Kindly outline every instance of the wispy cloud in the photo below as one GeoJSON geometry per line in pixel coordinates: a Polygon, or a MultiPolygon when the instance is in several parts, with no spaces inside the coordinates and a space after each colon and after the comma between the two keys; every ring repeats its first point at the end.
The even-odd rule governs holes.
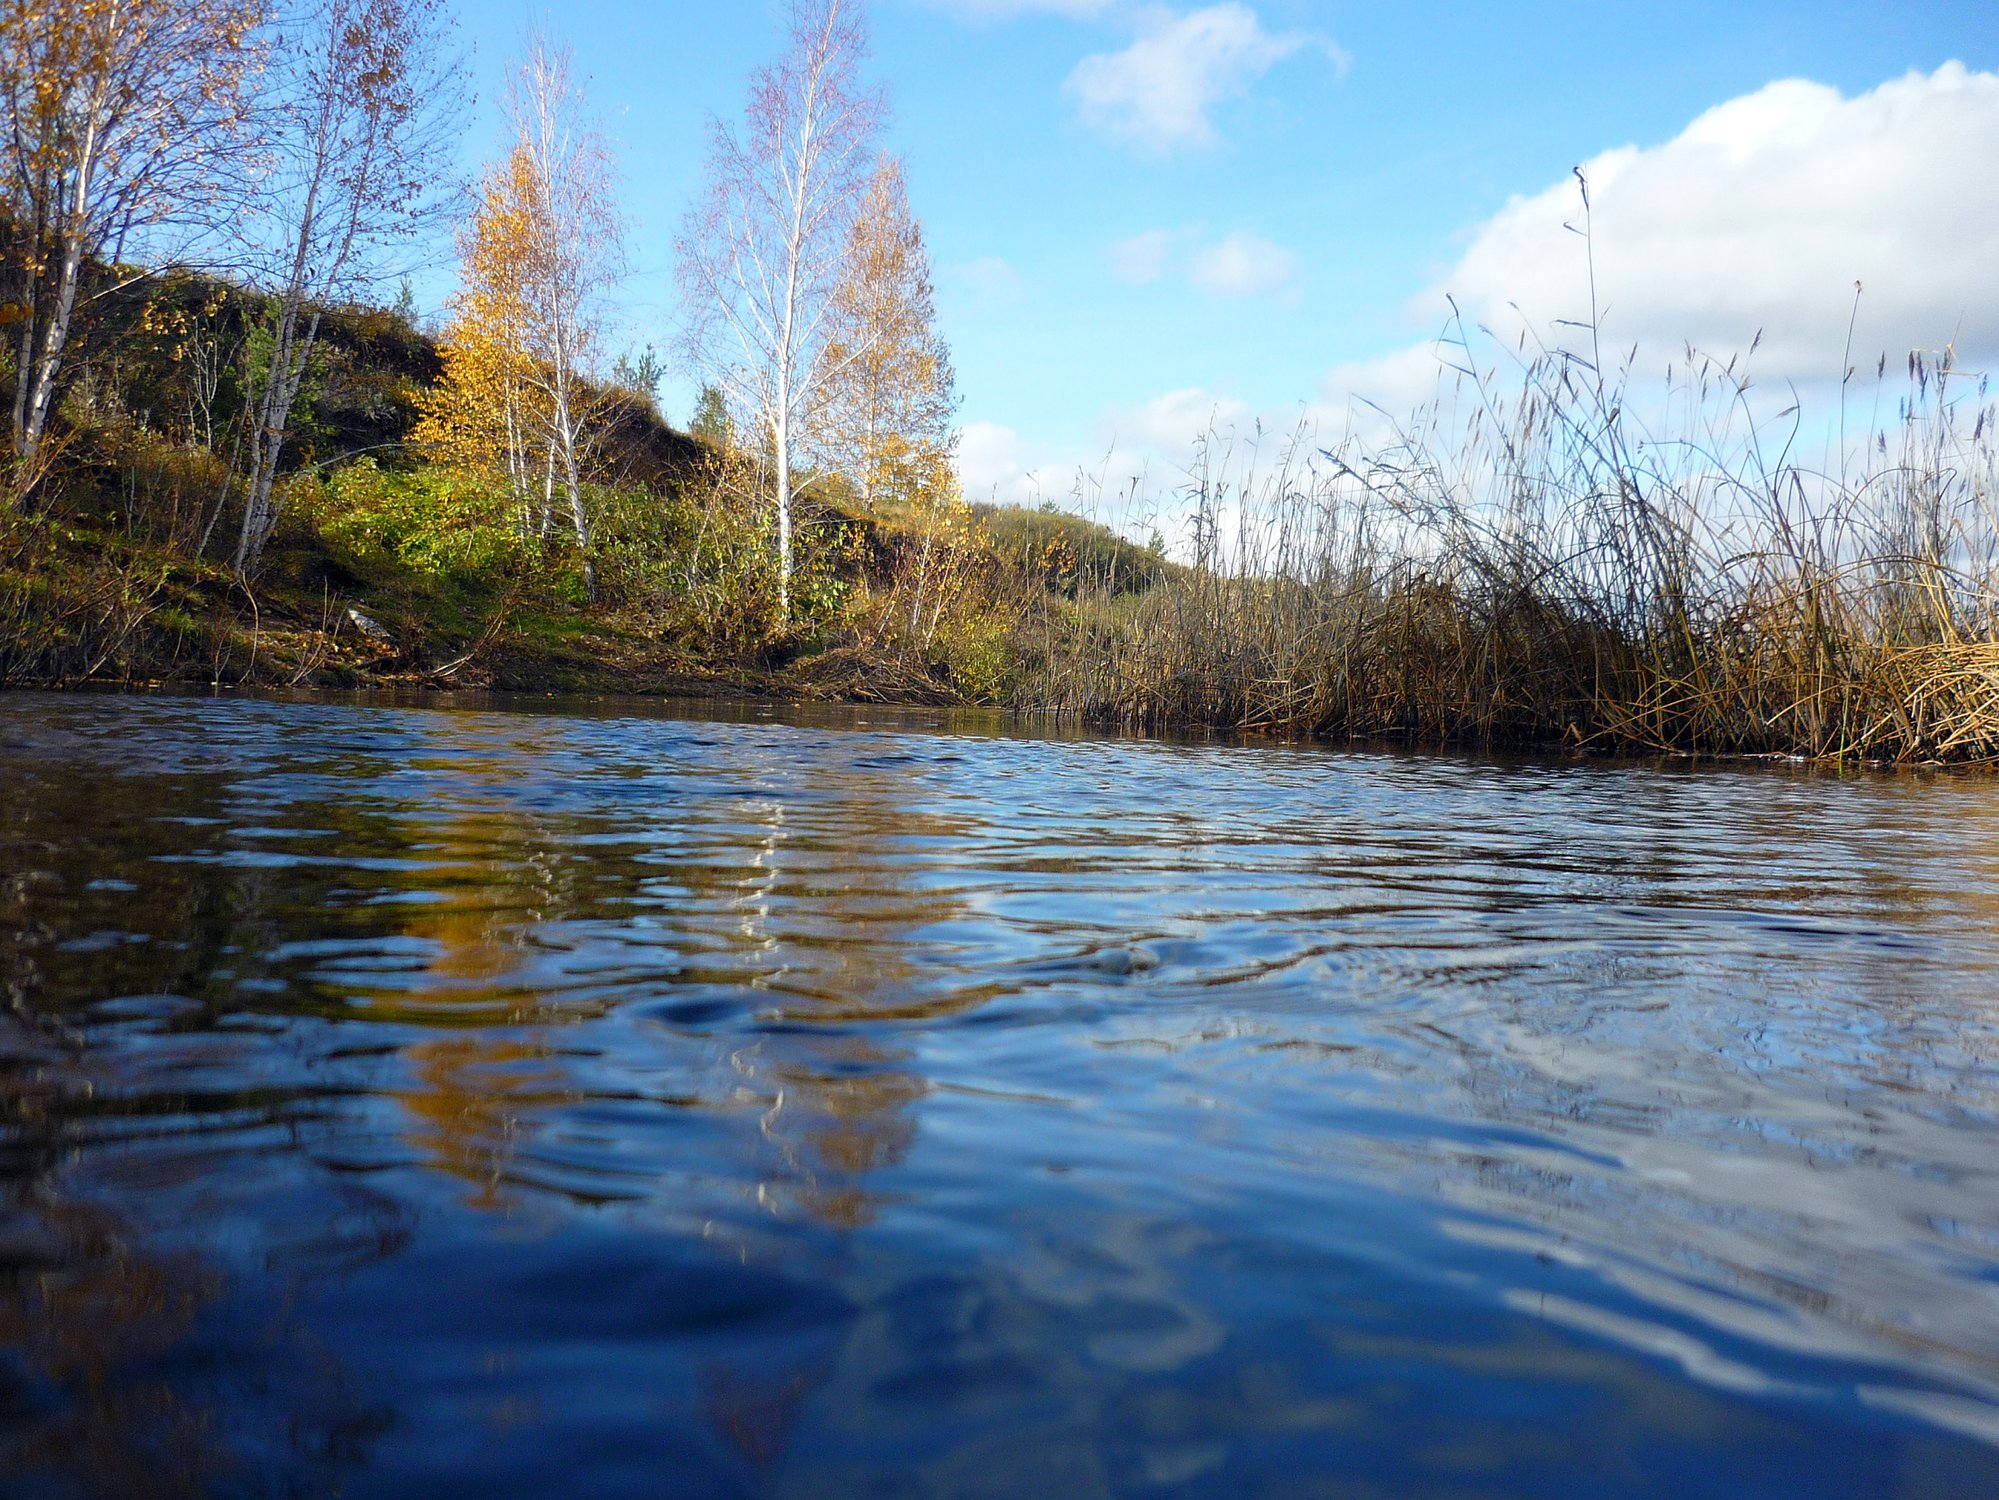
{"type": "Polygon", "coordinates": [[[1200,228],[1154,228],[1112,243],[1106,254],[1114,277],[1128,284],[1143,285],[1181,276],[1204,293],[1233,299],[1294,293],[1301,264],[1296,254],[1250,230],[1237,230],[1212,240],[1200,228]]]}
{"type": "Polygon", "coordinates": [[[1180,149],[1212,146],[1219,138],[1211,115],[1217,103],[1241,97],[1276,64],[1303,51],[1320,51],[1343,69],[1345,56],[1329,42],[1303,33],[1269,33],[1249,6],[1231,1],[1186,13],[1151,8],[1140,12],[1141,34],[1125,50],[1086,57],[1073,71],[1067,85],[1086,123],[1147,154],[1164,155],[1180,149]]]}
{"type": "Polygon", "coordinates": [[[1102,15],[1116,8],[1119,0],[926,0],[931,8],[977,20],[1004,20],[1024,15],[1041,14],[1081,19],[1102,15]]]}
{"type": "Polygon", "coordinates": [[[965,425],[958,433],[957,464],[965,494],[974,499],[1018,500],[1026,475],[1018,433],[1011,427],[987,421],[975,421],[965,425]]]}
{"type": "Polygon", "coordinates": [[[1084,461],[1076,454],[1062,454],[1027,443],[1013,427],[992,421],[972,421],[958,431],[957,461],[960,480],[967,499],[1030,506],[1049,499],[1059,500],[1070,493],[1084,461]]]}
{"type": "Polygon", "coordinates": [[[1186,230],[1151,229],[1114,242],[1107,253],[1113,275],[1120,281],[1134,285],[1150,284],[1165,279],[1172,269],[1177,256],[1187,237],[1186,230]]]}
{"type": "Polygon", "coordinates": [[[1017,292],[1021,283],[1020,275],[1009,262],[999,257],[984,257],[970,261],[945,267],[943,274],[947,284],[958,287],[979,301],[999,301],[1017,292]]]}
{"type": "Polygon", "coordinates": [[[1189,273],[1195,285],[1215,295],[1237,298],[1279,293],[1291,289],[1300,267],[1297,255],[1249,231],[1238,231],[1194,254],[1189,273]]]}

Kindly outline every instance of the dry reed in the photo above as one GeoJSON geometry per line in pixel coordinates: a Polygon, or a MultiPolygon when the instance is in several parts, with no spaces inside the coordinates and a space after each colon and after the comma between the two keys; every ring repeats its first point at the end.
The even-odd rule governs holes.
{"type": "Polygon", "coordinates": [[[1742,373],[1689,353],[1645,418],[1629,401],[1630,363],[1609,377],[1589,358],[1558,350],[1522,358],[1508,378],[1476,368],[1460,335],[1454,387],[1411,422],[1324,446],[1302,428],[1261,468],[1263,440],[1211,432],[1197,448],[1185,488],[1193,562],[1134,601],[1099,588],[1048,627],[1048,664],[1023,702],[1136,729],[1203,727],[1298,736],[1381,736],[1434,744],[1567,745],[1601,752],[1755,754],[1902,762],[1999,761],[1999,497],[1986,388],[1941,357],[1913,356],[1895,419],[1860,443],[1828,429],[1817,465],[1798,458],[1809,431],[1798,408],[1767,414],[1742,373]]]}

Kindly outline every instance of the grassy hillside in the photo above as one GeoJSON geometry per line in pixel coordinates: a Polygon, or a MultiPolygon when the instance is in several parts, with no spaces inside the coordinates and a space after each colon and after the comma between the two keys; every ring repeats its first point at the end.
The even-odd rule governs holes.
{"type": "Polygon", "coordinates": [[[576,549],[557,534],[524,541],[488,480],[438,467],[409,443],[423,393],[441,370],[436,344],[401,315],[380,309],[331,310],[283,484],[284,516],[253,579],[235,580],[227,566],[239,517],[224,482],[242,439],[245,373],[256,361],[262,303],[227,283],[179,276],[142,282],[97,307],[61,411],[56,465],[24,511],[0,515],[0,684],[169,683],[356,686],[369,683],[630,692],[741,690],[929,702],[1016,700],[1081,592],[1143,592],[1167,575],[1161,558],[1077,517],[993,507],[863,513],[835,477],[807,491],[794,620],[777,625],[768,524],[735,462],[665,422],[647,395],[599,391],[588,487],[599,598],[586,602],[576,549]]]}

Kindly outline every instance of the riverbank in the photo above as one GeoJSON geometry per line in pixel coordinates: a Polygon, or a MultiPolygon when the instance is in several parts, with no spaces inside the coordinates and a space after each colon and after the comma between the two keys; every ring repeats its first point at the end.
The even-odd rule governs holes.
{"type": "MultiPolygon", "coordinates": [[[[607,390],[580,541],[487,472],[449,463],[415,437],[435,351],[384,313],[337,322],[315,410],[320,442],[279,485],[279,519],[254,568],[236,569],[225,545],[239,488],[214,445],[151,427],[172,361],[71,402],[60,459],[28,498],[0,511],[0,686],[163,685],[756,696],[1017,709],[1118,729],[1635,756],[1786,757],[1840,763],[1999,764],[1999,476],[1989,395],[1943,362],[1914,361],[1895,425],[1802,460],[1799,427],[1776,456],[1747,375],[1697,361],[1650,397],[1551,356],[1401,428],[1348,433],[1333,446],[1308,427],[1283,440],[1211,431],[1175,489],[1150,501],[1173,537],[1144,544],[1066,509],[968,504],[954,483],[915,501],[874,499],[834,470],[802,482],[785,553],[759,455],[722,428],[702,439],[670,428],[647,397],[607,390]]],[[[1077,493],[1117,492],[1103,475],[1077,493]]]]}
{"type": "MultiPolygon", "coordinates": [[[[258,582],[97,528],[47,517],[0,531],[0,687],[372,690],[798,701],[1005,709],[1138,732],[1720,760],[1784,759],[1884,766],[1999,762],[1999,646],[1917,617],[1884,634],[1848,578],[1829,576],[1817,596],[1649,637],[1526,587],[1477,595],[1383,563],[1374,582],[1354,570],[1290,584],[1251,564],[1163,569],[1120,585],[1065,564],[1038,570],[1003,552],[982,524],[943,567],[956,581],[921,633],[906,629],[914,586],[894,562],[871,571],[853,559],[907,556],[886,527],[856,524],[838,607],[809,631],[728,633],[719,620],[694,621],[686,599],[580,599],[567,568],[513,575],[353,574],[303,529],[258,582]]],[[[1075,518],[1008,514],[986,523],[1042,526],[1111,538],[1075,518]]],[[[1534,563],[1516,555],[1505,564],[1517,576],[1534,563]]]]}
{"type": "Polygon", "coordinates": [[[256,579],[91,517],[49,510],[36,517],[0,517],[0,687],[388,688],[655,696],[736,695],[927,706],[1018,706],[1032,695],[1029,673],[1045,674],[1059,615],[1075,615],[1078,588],[1115,598],[1170,571],[1157,557],[1073,516],[988,510],[954,539],[916,533],[895,518],[823,514],[822,526],[844,532],[820,589],[832,601],[790,630],[771,629],[759,600],[732,599],[691,579],[678,590],[635,590],[616,577],[597,600],[583,598],[574,555],[561,550],[477,567],[414,568],[381,547],[360,555],[328,538],[325,510],[298,518],[256,579]]]}

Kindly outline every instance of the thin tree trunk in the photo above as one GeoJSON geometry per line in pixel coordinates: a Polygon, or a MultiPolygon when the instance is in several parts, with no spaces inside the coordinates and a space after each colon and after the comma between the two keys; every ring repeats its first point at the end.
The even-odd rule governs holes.
{"type": "Polygon", "coordinates": [[[776,498],[779,564],[778,589],[778,612],[781,625],[790,625],[790,583],[792,568],[791,460],[789,413],[785,408],[787,403],[781,399],[776,424],[776,498]]]}
{"type": "Polygon", "coordinates": [[[519,394],[514,378],[510,374],[506,379],[503,400],[505,416],[509,489],[520,514],[523,543],[530,542],[534,535],[533,508],[519,414],[519,394]]]}
{"type": "Polygon", "coordinates": [[[287,435],[290,415],[316,345],[323,309],[315,305],[301,335],[298,328],[316,272],[321,289],[333,285],[353,245],[356,227],[350,210],[344,240],[329,248],[314,246],[320,222],[322,192],[329,187],[330,153],[336,133],[336,93],[327,87],[321,95],[312,146],[312,167],[299,217],[293,259],[281,298],[281,310],[261,407],[261,422],[251,433],[251,480],[234,568],[240,578],[254,568],[277,520],[273,497],[278,466],[287,435]]]}
{"type": "Polygon", "coordinates": [[[38,477],[34,471],[51,407],[54,390],[70,330],[86,244],[87,215],[99,149],[103,95],[96,95],[84,115],[89,122],[78,148],[75,177],[62,236],[62,260],[55,301],[32,372],[24,365],[16,377],[31,384],[16,435],[16,453],[23,467],[18,473],[17,494],[24,495],[38,477]]]}
{"type": "Polygon", "coordinates": [[[289,418],[315,346],[322,315],[317,309],[311,314],[301,335],[298,328],[300,294],[296,290],[288,295],[273,348],[272,360],[258,422],[252,432],[250,488],[246,496],[244,521],[234,562],[234,572],[243,577],[256,567],[264,546],[275,527],[277,516],[273,498],[275,481],[287,434],[289,418]]]}
{"type": "Polygon", "coordinates": [[[26,400],[17,402],[16,455],[29,470],[25,478],[30,486],[33,480],[32,466],[40,453],[56,381],[72,321],[80,276],[83,245],[80,236],[67,234],[54,305],[42,337],[40,350],[34,355],[25,380],[26,400]]]}
{"type": "Polygon", "coordinates": [[[539,536],[545,541],[553,530],[554,499],[556,464],[556,444],[551,440],[545,445],[543,490],[541,500],[539,522],[539,536]]]}
{"type": "MultiPolygon", "coordinates": [[[[563,472],[563,479],[574,537],[579,550],[587,599],[593,603],[596,598],[596,579],[590,549],[590,538],[580,481],[576,436],[569,380],[558,370],[555,402],[556,432],[563,472]]],[[[558,340],[558,357],[561,346],[558,340]]]]}
{"type": "MultiPolygon", "coordinates": [[[[17,373],[32,369],[38,309],[31,278],[24,292],[25,315],[22,320],[17,342],[16,365],[17,373]]],[[[26,446],[27,407],[31,381],[17,377],[12,416],[12,432],[13,448],[17,457],[23,456],[26,446]]]]}

